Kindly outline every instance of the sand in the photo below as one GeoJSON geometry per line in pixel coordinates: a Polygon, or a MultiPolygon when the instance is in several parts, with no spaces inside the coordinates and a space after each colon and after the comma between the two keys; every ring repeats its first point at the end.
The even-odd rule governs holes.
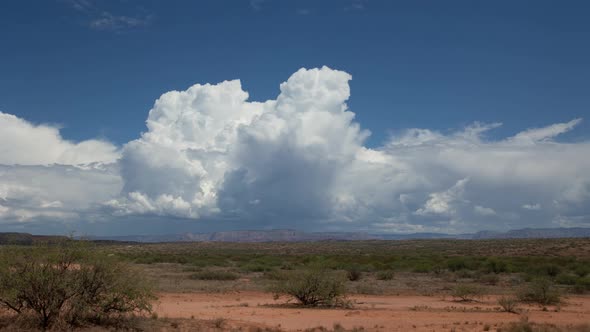
{"type": "Polygon", "coordinates": [[[230,322],[254,324],[258,326],[277,327],[287,331],[297,331],[320,326],[331,328],[337,323],[346,328],[362,327],[369,331],[451,331],[482,331],[487,324],[493,332],[501,324],[524,319],[538,323],[549,323],[561,326],[590,323],[590,297],[584,296],[565,298],[566,303],[559,307],[550,306],[544,309],[538,306],[522,306],[523,312],[519,314],[500,312],[496,296],[485,297],[478,302],[463,303],[439,296],[354,296],[349,298],[353,303],[353,309],[320,309],[302,308],[288,303],[287,297],[275,300],[271,293],[255,292],[234,292],[221,294],[199,293],[185,293],[177,294],[169,293],[159,294],[159,299],[154,308],[159,317],[178,318],[212,319],[223,318],[230,322]]]}

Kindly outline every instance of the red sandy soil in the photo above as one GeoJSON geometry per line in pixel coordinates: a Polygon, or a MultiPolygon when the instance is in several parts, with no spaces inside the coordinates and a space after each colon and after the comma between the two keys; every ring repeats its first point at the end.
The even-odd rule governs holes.
{"type": "Polygon", "coordinates": [[[561,307],[548,307],[544,310],[537,306],[521,306],[523,312],[519,314],[499,312],[496,297],[492,296],[486,297],[477,302],[464,303],[440,296],[356,296],[349,298],[353,303],[353,309],[319,309],[303,308],[289,304],[286,298],[274,300],[272,294],[259,292],[239,292],[220,294],[200,293],[160,294],[158,302],[154,308],[159,317],[209,319],[223,318],[230,322],[254,323],[260,326],[277,327],[287,331],[297,331],[320,326],[331,328],[337,323],[348,329],[355,327],[363,327],[367,331],[448,331],[454,328],[457,331],[482,331],[486,323],[493,331],[503,323],[517,322],[528,317],[529,322],[553,324],[559,326],[586,324],[590,322],[590,297],[569,297],[561,307]]]}

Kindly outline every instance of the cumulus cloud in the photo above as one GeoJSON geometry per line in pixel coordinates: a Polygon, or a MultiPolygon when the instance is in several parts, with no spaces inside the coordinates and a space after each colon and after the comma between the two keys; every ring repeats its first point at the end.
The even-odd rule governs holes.
{"type": "Polygon", "coordinates": [[[59,128],[51,125],[35,125],[13,115],[0,112],[0,164],[9,165],[32,165],[65,164],[69,165],[95,163],[93,162],[113,163],[119,156],[118,149],[111,143],[99,140],[90,140],[74,143],[63,139],[59,132],[59,128]]]}
{"type": "MultiPolygon", "coordinates": [[[[0,219],[11,218],[21,220],[45,217],[39,213],[72,213],[63,218],[75,219],[81,215],[96,214],[116,221],[131,216],[158,216],[164,224],[171,217],[214,225],[220,220],[234,220],[244,228],[270,228],[287,227],[316,230],[327,229],[391,232],[434,231],[457,232],[525,227],[544,227],[585,224],[590,219],[590,182],[590,142],[569,143],[556,141],[558,135],[574,129],[581,119],[523,131],[505,139],[488,140],[487,133],[502,124],[476,123],[449,133],[419,128],[408,129],[392,137],[379,148],[367,148],[364,143],[370,133],[359,125],[346,103],[350,95],[350,74],[324,67],[319,69],[300,69],[281,85],[278,98],[262,102],[250,101],[239,80],[210,84],[196,84],[183,91],[168,91],[156,101],[147,118],[147,131],[118,150],[108,143],[97,141],[76,143],[64,141],[55,127],[32,125],[20,119],[3,115],[24,132],[43,136],[43,147],[19,137],[18,130],[3,136],[19,143],[19,149],[0,143],[0,151],[12,151],[0,163],[29,165],[59,163],[71,166],[9,166],[1,183],[11,183],[0,191],[0,219]],[[53,194],[55,182],[63,179],[69,168],[77,181],[65,189],[73,195],[53,194]],[[55,180],[43,186],[27,183],[25,172],[40,172],[55,180]],[[14,214],[20,209],[29,213],[14,214]]],[[[8,128],[7,122],[0,122],[0,128],[8,128]]]]}

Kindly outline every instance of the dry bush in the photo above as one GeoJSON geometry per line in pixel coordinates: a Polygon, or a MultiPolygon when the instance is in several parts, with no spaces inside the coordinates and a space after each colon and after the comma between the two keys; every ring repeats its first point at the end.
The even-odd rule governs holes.
{"type": "Polygon", "coordinates": [[[518,313],[518,308],[519,302],[517,298],[513,297],[503,297],[505,296],[498,298],[498,303],[501,307],[504,312],[514,313],[518,313]]]}
{"type": "Polygon", "coordinates": [[[273,290],[277,296],[284,295],[292,296],[302,304],[308,306],[340,306],[345,304],[344,298],[346,293],[344,283],[344,278],[332,271],[316,268],[296,271],[289,273],[286,279],[276,284],[273,290]]]}
{"type": "Polygon", "coordinates": [[[53,246],[26,248],[4,248],[0,255],[0,305],[17,315],[18,319],[29,321],[33,320],[37,326],[43,329],[58,325],[76,326],[88,324],[110,324],[127,314],[139,312],[149,312],[151,308],[151,301],[154,297],[149,286],[140,276],[113,258],[95,251],[87,245],[70,241],[53,246]]]}
{"type": "Polygon", "coordinates": [[[460,301],[464,301],[466,302],[471,301],[475,301],[483,296],[483,289],[477,285],[463,284],[459,284],[453,288],[451,295],[460,301]]]}

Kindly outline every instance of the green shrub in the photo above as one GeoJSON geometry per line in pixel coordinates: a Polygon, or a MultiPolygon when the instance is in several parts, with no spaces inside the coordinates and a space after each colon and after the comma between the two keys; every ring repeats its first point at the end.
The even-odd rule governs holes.
{"type": "Polygon", "coordinates": [[[590,274],[590,263],[588,262],[584,263],[586,264],[576,266],[576,267],[574,270],[576,274],[580,277],[584,277],[589,274],[590,274]]]}
{"type": "Polygon", "coordinates": [[[581,294],[586,292],[589,291],[590,291],[590,277],[582,277],[584,278],[579,278],[576,282],[574,286],[574,292],[581,294]]]}
{"type": "Polygon", "coordinates": [[[195,273],[191,275],[191,279],[202,280],[217,280],[224,281],[235,280],[239,279],[239,275],[228,271],[216,270],[203,270],[195,273]]]}
{"type": "Polygon", "coordinates": [[[317,268],[312,269],[293,271],[289,273],[287,279],[276,284],[273,290],[276,296],[285,295],[292,296],[303,305],[310,306],[335,306],[342,305],[346,293],[344,285],[344,278],[340,275],[328,270],[317,268]]]}
{"type": "Polygon", "coordinates": [[[455,272],[467,268],[467,263],[465,258],[461,257],[457,257],[455,258],[449,259],[447,263],[447,268],[451,271],[455,272]]]}
{"type": "Polygon", "coordinates": [[[495,273],[495,274],[507,272],[508,268],[508,264],[505,261],[494,258],[490,258],[485,262],[484,267],[484,271],[488,273],[495,273]]]}
{"type": "Polygon", "coordinates": [[[477,285],[465,284],[459,284],[452,289],[451,295],[455,298],[460,301],[475,301],[483,296],[483,289],[477,285]]]}
{"type": "Polygon", "coordinates": [[[394,276],[394,272],[391,270],[384,270],[386,271],[381,271],[377,272],[376,277],[377,280],[392,280],[394,276]]]}
{"type": "Polygon", "coordinates": [[[553,284],[551,280],[544,278],[536,279],[531,282],[524,288],[519,291],[518,295],[518,299],[523,302],[533,303],[537,303],[542,305],[546,305],[557,304],[560,302],[560,295],[558,291],[553,284]]]}
{"type": "Polygon", "coordinates": [[[43,329],[49,328],[58,322],[74,326],[84,323],[101,324],[107,320],[133,313],[151,311],[151,301],[155,298],[148,284],[142,277],[111,257],[97,251],[91,251],[88,246],[71,241],[59,245],[22,249],[15,248],[2,250],[0,260],[0,305],[22,317],[33,317],[37,325],[43,329]]]}
{"type": "Polygon", "coordinates": [[[580,278],[576,275],[567,273],[562,273],[557,276],[555,280],[556,280],[556,283],[564,285],[575,285],[577,280],[580,278]]]}

